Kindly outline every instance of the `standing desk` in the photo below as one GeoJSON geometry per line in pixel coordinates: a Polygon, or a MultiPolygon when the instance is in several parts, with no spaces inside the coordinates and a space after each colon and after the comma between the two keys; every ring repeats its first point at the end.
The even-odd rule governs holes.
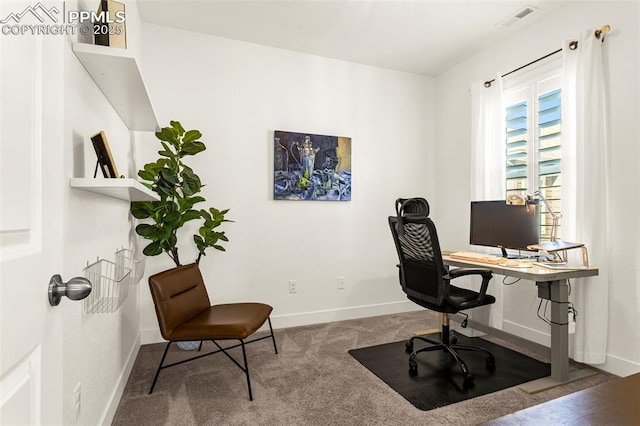
{"type": "MultiPolygon", "coordinates": [[[[592,267],[583,269],[561,270],[553,270],[533,265],[529,268],[509,267],[466,260],[455,259],[443,254],[444,265],[467,268],[479,267],[491,270],[495,274],[534,281],[538,288],[538,297],[551,301],[551,375],[525,384],[520,389],[530,393],[534,393],[547,389],[594,374],[593,370],[585,369],[569,372],[569,339],[568,316],[569,288],[567,280],[598,275],[598,268],[592,267]]],[[[523,339],[479,322],[469,319],[468,323],[470,327],[501,338],[508,341],[522,341],[523,339]]]]}

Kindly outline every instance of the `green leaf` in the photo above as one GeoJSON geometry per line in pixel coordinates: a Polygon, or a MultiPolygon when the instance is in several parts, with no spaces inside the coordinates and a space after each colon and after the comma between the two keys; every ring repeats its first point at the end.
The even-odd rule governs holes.
{"type": "Polygon", "coordinates": [[[179,147],[178,136],[178,132],[174,128],[170,127],[163,127],[160,132],[155,133],[156,137],[162,141],[168,142],[173,146],[177,148],[179,147]]]}
{"type": "Polygon", "coordinates": [[[191,141],[189,142],[185,142],[182,147],[181,152],[181,156],[188,155],[194,155],[205,150],[206,149],[205,145],[201,142],[196,141],[192,142],[191,141]]]}
{"type": "Polygon", "coordinates": [[[183,139],[183,143],[187,143],[190,142],[195,141],[201,137],[202,135],[200,131],[196,130],[188,130],[184,135],[183,139]]]}
{"type": "Polygon", "coordinates": [[[149,181],[154,181],[155,179],[155,175],[148,171],[142,170],[141,169],[138,173],[138,176],[143,179],[149,181]]]}
{"type": "Polygon", "coordinates": [[[187,210],[182,216],[182,223],[192,220],[200,218],[201,216],[199,212],[195,210],[187,210]]]}
{"type": "Polygon", "coordinates": [[[164,169],[160,171],[160,174],[161,178],[169,182],[173,185],[178,184],[179,180],[179,179],[176,173],[169,169],[164,169]]]}
{"type": "Polygon", "coordinates": [[[141,236],[150,239],[155,236],[157,235],[157,229],[154,225],[146,224],[139,224],[135,229],[136,233],[141,236]]]}
{"type": "Polygon", "coordinates": [[[202,209],[201,208],[200,213],[203,219],[211,221],[211,216],[208,211],[202,209]]]}
{"type": "Polygon", "coordinates": [[[153,206],[152,202],[144,201],[146,202],[132,202],[130,209],[132,215],[137,219],[148,219],[151,215],[153,210],[153,206]]]}
{"type": "Polygon", "coordinates": [[[182,184],[183,190],[185,195],[190,196],[200,191],[201,185],[200,180],[198,176],[192,173],[187,172],[183,172],[182,175],[183,182],[182,184]]]}
{"type": "Polygon", "coordinates": [[[179,211],[172,211],[170,212],[164,216],[163,221],[165,222],[169,222],[178,223],[181,217],[181,215],[179,211]]]}
{"type": "Polygon", "coordinates": [[[171,124],[172,128],[176,130],[179,136],[182,136],[185,132],[185,131],[183,127],[179,121],[170,121],[170,126],[171,124]]]}
{"type": "Polygon", "coordinates": [[[226,251],[226,250],[223,246],[217,245],[213,245],[213,249],[214,248],[221,251],[226,251]]]}
{"type": "Polygon", "coordinates": [[[157,242],[152,242],[143,249],[143,254],[147,256],[154,256],[158,255],[162,253],[162,248],[161,248],[159,243],[157,242]]]}
{"type": "Polygon", "coordinates": [[[192,208],[196,203],[207,201],[203,198],[204,197],[199,196],[195,196],[193,197],[189,197],[184,199],[184,210],[192,208]]]}

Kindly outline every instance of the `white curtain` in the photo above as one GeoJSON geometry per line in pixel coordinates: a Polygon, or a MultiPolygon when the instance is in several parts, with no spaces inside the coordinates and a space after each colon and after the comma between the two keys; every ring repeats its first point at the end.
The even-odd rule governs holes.
{"type": "Polygon", "coordinates": [[[563,45],[562,127],[562,240],[584,243],[589,251],[590,263],[599,268],[599,276],[573,280],[571,289],[575,307],[578,313],[572,359],[591,364],[600,364],[606,362],[606,351],[608,324],[608,267],[611,263],[610,254],[610,219],[608,215],[610,187],[610,142],[607,129],[608,121],[608,96],[603,54],[604,43],[595,37],[593,31],[587,31],[578,41],[577,50],[571,50],[567,41],[563,45]]]}
{"type": "MultiPolygon", "coordinates": [[[[504,107],[502,99],[502,77],[498,74],[490,87],[484,87],[484,82],[474,83],[471,88],[472,106],[471,170],[471,200],[499,200],[505,198],[505,175],[506,171],[505,160],[505,126],[504,107]]],[[[502,329],[503,319],[503,286],[499,280],[493,279],[489,287],[488,293],[496,297],[496,303],[491,305],[489,320],[489,324],[496,328],[502,329]]]]}

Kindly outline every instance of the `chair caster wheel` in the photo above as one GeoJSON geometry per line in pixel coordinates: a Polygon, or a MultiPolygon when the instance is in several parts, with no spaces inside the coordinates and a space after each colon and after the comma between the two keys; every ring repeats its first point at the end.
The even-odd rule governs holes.
{"type": "Polygon", "coordinates": [[[409,353],[413,352],[413,343],[410,339],[409,341],[405,342],[405,350],[408,354],[409,353]]]}
{"type": "Polygon", "coordinates": [[[417,363],[414,361],[410,361],[409,364],[409,371],[410,375],[415,376],[416,376],[418,372],[417,369],[417,363]]]}
{"type": "Polygon", "coordinates": [[[463,388],[466,389],[472,388],[474,386],[473,383],[475,377],[473,376],[474,375],[469,373],[464,376],[463,388]]]}
{"type": "Polygon", "coordinates": [[[495,371],[496,368],[495,359],[493,356],[489,356],[486,360],[486,366],[487,370],[491,371],[495,371]]]}

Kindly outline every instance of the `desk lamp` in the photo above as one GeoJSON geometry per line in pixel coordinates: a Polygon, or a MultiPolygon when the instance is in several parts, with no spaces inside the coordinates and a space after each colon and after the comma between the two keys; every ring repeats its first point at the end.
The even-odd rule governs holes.
{"type": "Polygon", "coordinates": [[[583,243],[576,243],[564,241],[557,239],[557,231],[562,214],[553,212],[550,205],[540,190],[536,190],[532,196],[512,195],[507,198],[507,204],[524,205],[528,206],[532,204],[537,204],[539,200],[543,202],[552,220],[552,224],[550,238],[550,242],[543,242],[526,247],[531,250],[541,250],[556,256],[562,261],[567,262],[566,250],[572,249],[582,248],[583,267],[588,267],[588,255],[587,250],[583,243]],[[558,252],[562,252],[561,256],[558,252]]]}

